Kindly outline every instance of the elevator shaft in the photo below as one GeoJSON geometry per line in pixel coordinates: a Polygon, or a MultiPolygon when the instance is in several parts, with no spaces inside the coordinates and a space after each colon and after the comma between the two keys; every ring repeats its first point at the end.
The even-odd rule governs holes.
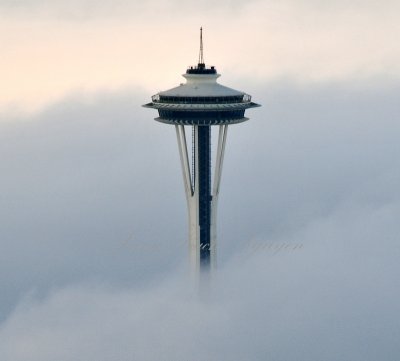
{"type": "Polygon", "coordinates": [[[211,193],[211,126],[197,126],[197,132],[195,129],[195,143],[194,152],[198,154],[192,158],[197,159],[197,166],[193,167],[196,169],[196,179],[198,183],[198,211],[200,234],[200,265],[201,269],[206,269],[210,267],[211,237],[211,202],[212,198],[211,193]]]}

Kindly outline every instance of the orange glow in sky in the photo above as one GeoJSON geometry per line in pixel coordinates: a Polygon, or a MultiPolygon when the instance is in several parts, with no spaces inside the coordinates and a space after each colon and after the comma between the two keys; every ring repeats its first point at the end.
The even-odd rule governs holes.
{"type": "Polygon", "coordinates": [[[298,82],[332,81],[383,76],[398,78],[400,74],[400,52],[398,44],[400,29],[398,17],[400,6],[390,2],[380,12],[366,1],[364,8],[339,6],[332,8],[309,6],[300,7],[290,0],[274,4],[258,1],[251,1],[245,6],[223,5],[211,12],[203,8],[196,12],[189,5],[183,9],[170,8],[163,1],[141,9],[130,8],[125,12],[115,12],[109,15],[103,13],[79,18],[71,18],[56,12],[33,11],[34,16],[25,12],[2,10],[0,26],[1,57],[0,62],[0,110],[12,107],[34,109],[43,106],[75,92],[92,92],[125,88],[137,88],[152,92],[174,85],[182,81],[178,75],[185,71],[186,66],[196,62],[198,54],[198,27],[204,26],[205,56],[206,63],[216,65],[220,72],[231,79],[245,77],[251,82],[267,81],[281,78],[292,79],[298,82]]]}

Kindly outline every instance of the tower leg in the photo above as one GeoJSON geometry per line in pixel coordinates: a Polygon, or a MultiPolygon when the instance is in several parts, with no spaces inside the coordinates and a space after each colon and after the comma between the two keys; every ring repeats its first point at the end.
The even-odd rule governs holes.
{"type": "MultiPolygon", "coordinates": [[[[185,129],[183,125],[175,125],[180,156],[185,192],[187,201],[189,224],[189,254],[191,270],[194,277],[199,271],[199,237],[198,214],[197,199],[198,201],[198,193],[195,189],[195,178],[192,179],[188,154],[188,150],[186,138],[185,129]]],[[[192,162],[194,167],[195,162],[194,155],[194,150],[192,162]]],[[[194,136],[193,138],[193,150],[194,148],[194,136]]]]}
{"type": "Polygon", "coordinates": [[[216,162],[214,170],[214,174],[212,194],[211,209],[211,241],[212,267],[216,267],[217,253],[217,227],[216,229],[217,210],[222,170],[228,128],[228,125],[220,125],[219,128],[218,141],[216,153],[216,162]]]}

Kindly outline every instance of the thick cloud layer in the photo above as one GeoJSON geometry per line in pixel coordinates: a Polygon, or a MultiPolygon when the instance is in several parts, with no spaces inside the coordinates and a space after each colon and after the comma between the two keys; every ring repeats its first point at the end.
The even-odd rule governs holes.
{"type": "Polygon", "coordinates": [[[250,112],[251,122],[230,127],[223,175],[219,214],[219,269],[207,291],[198,298],[186,276],[186,212],[174,128],[151,121],[154,115],[138,106],[147,101],[147,95],[130,92],[71,98],[27,119],[4,119],[0,124],[1,190],[1,256],[2,322],[0,332],[0,349],[5,361],[34,360],[157,360],[161,359],[256,360],[398,360],[399,353],[398,259],[400,254],[398,214],[400,210],[399,123],[398,86],[370,84],[334,84],[305,88],[280,83],[249,90],[264,107],[250,112]]]}
{"type": "Polygon", "coordinates": [[[131,93],[111,95],[106,94],[95,99],[70,99],[28,119],[16,119],[1,123],[1,157],[2,177],[1,238],[3,250],[0,263],[2,278],[7,290],[3,296],[3,307],[11,301],[6,300],[18,290],[55,286],[61,283],[90,278],[111,279],[129,282],[133,279],[140,280],[142,272],[151,273],[170,266],[174,259],[167,256],[173,253],[184,253],[182,247],[168,241],[175,238],[183,243],[184,231],[180,221],[185,215],[174,129],[161,126],[152,121],[153,114],[145,114],[139,104],[147,99],[131,93]],[[171,217],[171,210],[176,214],[171,217]]]}

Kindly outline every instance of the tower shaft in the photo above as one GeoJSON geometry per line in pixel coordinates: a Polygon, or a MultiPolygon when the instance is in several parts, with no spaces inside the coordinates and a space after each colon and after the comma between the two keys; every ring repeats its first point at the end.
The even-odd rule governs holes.
{"type": "Polygon", "coordinates": [[[196,173],[195,180],[197,180],[198,186],[198,208],[200,235],[199,243],[200,251],[200,267],[204,269],[208,268],[210,264],[210,260],[211,256],[210,252],[211,242],[211,203],[212,199],[211,190],[211,131],[210,126],[194,126],[194,138],[195,144],[193,148],[194,154],[194,159],[197,159],[197,166],[194,167],[196,173]]]}
{"type": "Polygon", "coordinates": [[[189,222],[189,237],[190,259],[193,272],[197,275],[199,270],[208,271],[216,265],[216,217],[218,197],[227,132],[227,125],[219,125],[219,131],[218,142],[216,152],[216,164],[212,167],[211,158],[211,126],[203,126],[193,125],[192,154],[192,164],[189,163],[188,149],[187,145],[185,129],[183,125],[176,125],[176,129],[181,162],[188,208],[189,222]],[[212,168],[214,169],[213,184],[212,181],[212,168]]]}

